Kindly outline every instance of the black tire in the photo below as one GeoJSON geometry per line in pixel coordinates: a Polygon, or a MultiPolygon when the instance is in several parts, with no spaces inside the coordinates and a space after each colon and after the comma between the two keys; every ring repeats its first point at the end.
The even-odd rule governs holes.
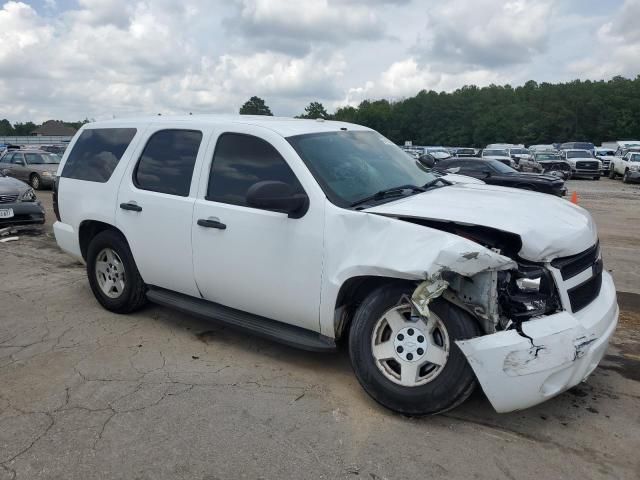
{"type": "Polygon", "coordinates": [[[349,351],[352,367],[359,382],[367,393],[377,402],[394,411],[407,415],[424,415],[440,413],[454,408],[466,400],[476,386],[475,376],[464,355],[455,343],[456,340],[467,339],[480,335],[480,330],[477,324],[469,314],[442,299],[437,299],[430,304],[430,308],[438,315],[446,327],[450,341],[449,357],[440,374],[427,384],[413,387],[402,386],[393,382],[384,376],[376,365],[373,357],[371,342],[373,331],[378,320],[389,309],[395,307],[404,295],[410,295],[412,290],[402,284],[381,286],[369,294],[356,311],[352,323],[349,335],[349,351]]]}
{"type": "Polygon", "coordinates": [[[42,183],[41,179],[39,175],[34,173],[35,174],[31,174],[30,179],[30,186],[35,190],[40,190],[42,187],[42,183]]]}
{"type": "Polygon", "coordinates": [[[614,179],[616,178],[616,174],[614,169],[613,166],[611,166],[609,172],[609,179],[614,179]]]}
{"type": "Polygon", "coordinates": [[[628,176],[629,170],[627,169],[624,174],[622,179],[623,183],[630,183],[629,180],[629,174],[628,176]]]}
{"type": "Polygon", "coordinates": [[[601,177],[600,176],[599,174],[597,177],[593,177],[593,180],[598,181],[599,181],[601,177]]]}
{"type": "Polygon", "coordinates": [[[87,273],[91,289],[98,302],[106,309],[113,312],[124,314],[138,310],[147,303],[146,294],[146,286],[140,275],[126,240],[120,233],[113,230],[105,230],[96,235],[89,244],[87,254],[87,273]],[[116,252],[122,261],[125,272],[125,286],[119,297],[115,298],[108,297],[99,286],[96,274],[96,262],[98,254],[105,248],[109,248],[116,252]]]}

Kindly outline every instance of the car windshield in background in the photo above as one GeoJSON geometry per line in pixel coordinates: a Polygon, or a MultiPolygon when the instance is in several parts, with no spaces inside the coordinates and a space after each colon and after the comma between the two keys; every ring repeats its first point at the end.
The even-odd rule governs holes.
{"type": "Polygon", "coordinates": [[[509,156],[506,150],[484,150],[483,152],[483,156],[492,156],[503,157],[507,157],[509,156]]]}
{"type": "Polygon", "coordinates": [[[517,171],[511,167],[497,160],[493,160],[489,161],[491,167],[496,171],[503,174],[508,173],[517,173],[517,171]]]}
{"type": "Polygon", "coordinates": [[[510,152],[512,154],[528,154],[529,152],[528,150],[524,149],[511,149],[510,152]]]}
{"type": "Polygon", "coordinates": [[[586,150],[583,150],[579,151],[568,151],[567,154],[567,158],[592,158],[592,156],[590,152],[586,150]]]}
{"type": "Polygon", "coordinates": [[[537,154],[536,156],[536,160],[558,160],[560,159],[559,155],[555,154],[547,153],[549,154],[544,153],[546,154],[537,154]]]}
{"type": "Polygon", "coordinates": [[[36,153],[26,153],[26,158],[28,163],[32,165],[43,164],[60,164],[60,158],[57,154],[43,153],[42,154],[36,153]]]}
{"type": "Polygon", "coordinates": [[[422,186],[433,181],[438,177],[428,172],[415,160],[409,157],[398,147],[389,140],[376,132],[370,131],[341,131],[299,135],[286,138],[308,167],[328,197],[334,204],[345,207],[382,191],[408,185],[422,186]]]}

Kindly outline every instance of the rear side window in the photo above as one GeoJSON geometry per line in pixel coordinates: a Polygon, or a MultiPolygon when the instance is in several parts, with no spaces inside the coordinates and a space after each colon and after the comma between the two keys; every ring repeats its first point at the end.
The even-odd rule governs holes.
{"type": "Polygon", "coordinates": [[[195,164],[202,137],[202,131],[172,129],[158,131],[151,136],[144,149],[134,173],[134,184],[140,189],[181,196],[188,196],[195,164]]]}
{"type": "Polygon", "coordinates": [[[108,181],[123,155],[136,133],[136,128],[106,128],[102,129],[90,129],[84,130],[76,142],[65,163],[61,176],[68,178],[104,183],[108,181]]]}
{"type": "Polygon", "coordinates": [[[246,206],[246,194],[249,188],[257,182],[266,181],[280,181],[290,185],[295,193],[303,193],[302,187],[284,159],[272,145],[262,139],[246,134],[225,133],[220,136],[217,143],[213,160],[206,199],[213,201],[235,205],[246,206]]]}

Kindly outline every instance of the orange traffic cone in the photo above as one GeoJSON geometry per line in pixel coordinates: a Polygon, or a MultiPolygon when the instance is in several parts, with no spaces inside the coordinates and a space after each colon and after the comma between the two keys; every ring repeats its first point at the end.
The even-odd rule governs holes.
{"type": "Polygon", "coordinates": [[[572,193],[571,200],[570,198],[571,203],[576,204],[577,206],[578,202],[578,196],[577,191],[575,191],[572,193]]]}

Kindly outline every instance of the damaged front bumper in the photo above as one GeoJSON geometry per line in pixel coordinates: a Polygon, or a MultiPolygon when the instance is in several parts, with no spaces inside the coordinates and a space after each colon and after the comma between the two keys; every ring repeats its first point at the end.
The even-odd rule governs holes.
{"type": "Polygon", "coordinates": [[[605,353],[609,340],[617,324],[619,312],[614,284],[610,275],[603,271],[601,292],[598,297],[588,306],[576,313],[566,311],[522,322],[522,330],[526,337],[521,335],[514,329],[456,342],[467,358],[486,395],[497,412],[508,412],[531,407],[565,391],[583,381],[595,369],[605,353]]]}

